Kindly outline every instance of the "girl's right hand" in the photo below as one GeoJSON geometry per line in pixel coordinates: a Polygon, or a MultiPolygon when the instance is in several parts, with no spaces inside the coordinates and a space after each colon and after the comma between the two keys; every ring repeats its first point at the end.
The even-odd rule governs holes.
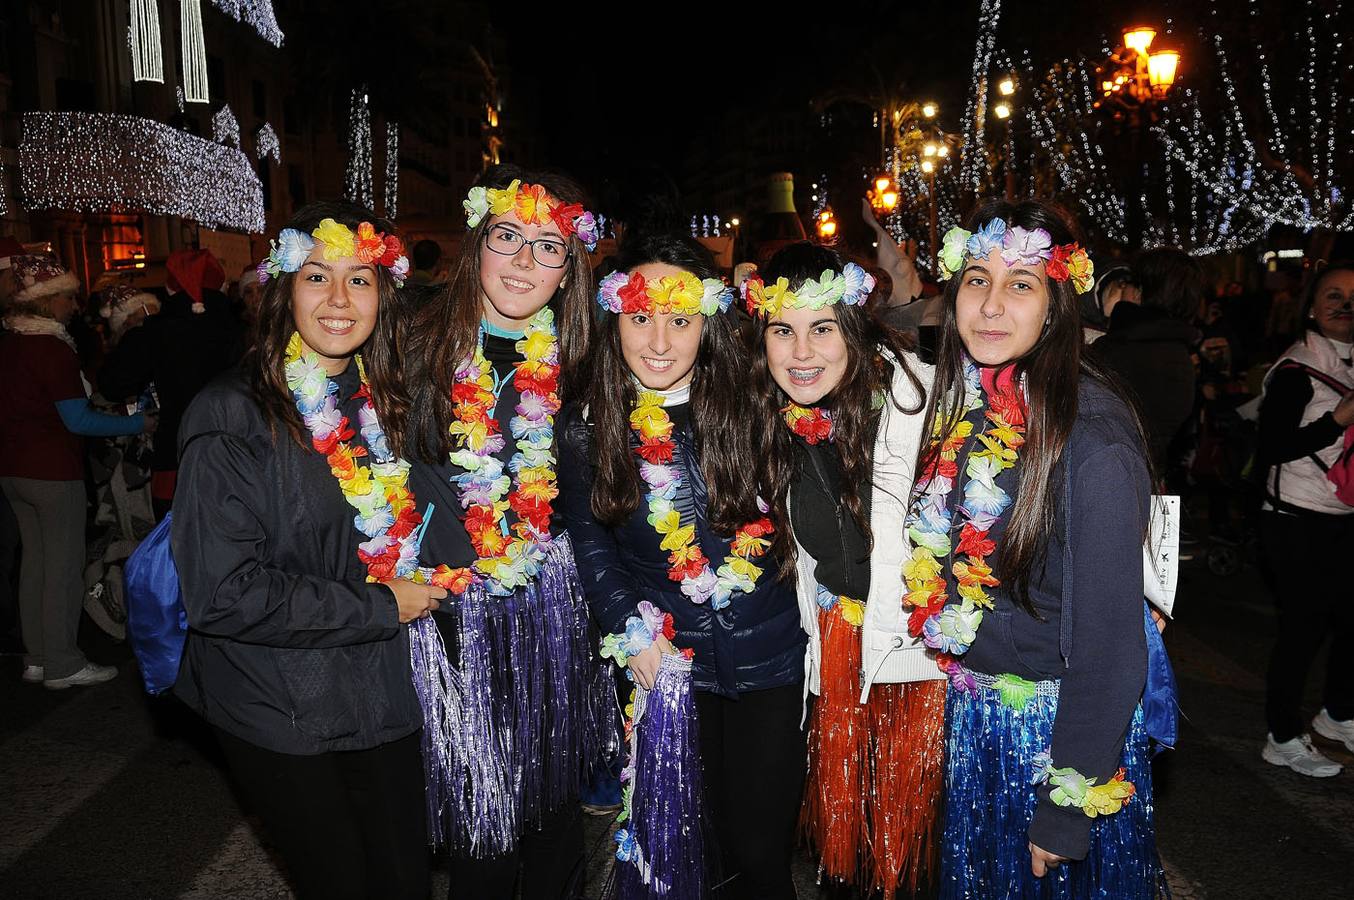
{"type": "Polygon", "coordinates": [[[675,649],[665,637],[659,636],[655,642],[635,656],[629,657],[627,664],[635,679],[645,690],[652,690],[659,668],[663,653],[675,653],[675,649]]]}
{"type": "Polygon", "coordinates": [[[1345,394],[1333,412],[1333,419],[1342,427],[1348,427],[1354,423],[1354,390],[1345,394]]]}
{"type": "Polygon", "coordinates": [[[440,607],[440,600],[447,596],[446,589],[432,585],[423,585],[404,579],[395,579],[384,583],[394,593],[399,612],[399,620],[401,624],[407,624],[415,619],[425,617],[440,607]]]}

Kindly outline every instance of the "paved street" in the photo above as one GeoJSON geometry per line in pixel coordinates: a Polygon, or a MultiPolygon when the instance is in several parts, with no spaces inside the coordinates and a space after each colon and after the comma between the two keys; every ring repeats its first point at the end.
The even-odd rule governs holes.
{"type": "MultiPolygon", "coordinates": [[[[289,896],[284,883],[230,790],[208,736],[192,717],[168,702],[143,697],[129,651],[91,632],[83,642],[98,662],[119,664],[122,676],[108,685],[54,693],[19,682],[20,658],[0,659],[0,898],[193,898],[289,896]]],[[[1351,767],[1335,779],[1314,780],[1272,767],[1261,761],[1263,668],[1273,618],[1253,567],[1227,579],[1213,578],[1198,561],[1184,564],[1178,619],[1166,636],[1180,678],[1183,714],[1180,749],[1161,758],[1156,767],[1159,841],[1177,898],[1313,898],[1349,896],[1349,860],[1354,858],[1354,756],[1317,737],[1320,748],[1351,767]]],[[[600,871],[611,847],[599,822],[590,823],[589,845],[595,848],[591,897],[600,889],[600,871]]],[[[802,865],[801,898],[818,897],[807,862],[802,865]]],[[[1315,712],[1319,700],[1313,693],[1308,714],[1315,712]]]]}

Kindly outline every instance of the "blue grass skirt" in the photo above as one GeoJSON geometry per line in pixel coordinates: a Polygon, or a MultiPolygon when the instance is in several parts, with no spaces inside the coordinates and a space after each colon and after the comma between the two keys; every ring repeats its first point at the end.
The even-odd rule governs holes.
{"type": "Polygon", "coordinates": [[[1155,844],[1149,747],[1141,705],[1135,712],[1120,762],[1137,791],[1123,810],[1092,821],[1087,859],[1064,863],[1040,879],[1032,876],[1027,831],[1037,806],[1036,786],[1031,784],[1035,754],[1049,749],[1058,699],[1058,682],[1045,680],[1020,711],[1004,705],[996,688],[980,685],[971,693],[949,688],[946,705],[946,765],[940,896],[946,898],[1114,898],[1119,899],[1169,897],[1155,844]]]}

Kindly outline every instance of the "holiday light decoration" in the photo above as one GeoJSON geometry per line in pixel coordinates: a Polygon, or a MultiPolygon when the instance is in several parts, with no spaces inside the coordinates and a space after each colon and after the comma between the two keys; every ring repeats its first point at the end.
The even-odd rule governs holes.
{"type": "Polygon", "coordinates": [[[181,40],[183,80],[183,95],[186,102],[208,103],[209,91],[205,43],[201,15],[200,0],[181,0],[180,32],[181,40]]]}
{"type": "MultiPolygon", "coordinates": [[[[1181,166],[1193,183],[1261,222],[1284,224],[1304,230],[1354,231],[1354,209],[1348,200],[1352,189],[1349,140],[1354,134],[1354,112],[1347,87],[1354,76],[1354,55],[1349,52],[1341,26],[1342,2],[1323,5],[1307,0],[1301,33],[1293,36],[1300,46],[1297,58],[1301,60],[1290,107],[1282,111],[1275,108],[1272,63],[1278,53],[1264,44],[1246,52],[1245,68],[1230,59],[1220,30],[1213,32],[1210,42],[1217,62],[1219,94],[1210,98],[1221,111],[1220,124],[1208,129],[1192,129],[1192,121],[1175,119],[1161,123],[1155,130],[1170,157],[1181,166]],[[1234,73],[1257,71],[1262,104],[1242,96],[1234,73]],[[1258,117],[1249,111],[1263,109],[1258,117]]],[[[1260,11],[1257,0],[1250,0],[1249,15],[1257,27],[1260,11]]],[[[1215,2],[1211,10],[1213,21],[1221,23],[1222,16],[1215,2]]]]}
{"type": "Polygon", "coordinates": [[[985,129],[988,76],[995,47],[997,30],[1001,15],[1001,0],[981,0],[979,15],[977,43],[972,71],[973,91],[968,98],[965,112],[963,152],[960,165],[961,180],[975,192],[979,191],[989,169],[989,163],[985,150],[985,129]]]}
{"type": "Polygon", "coordinates": [[[133,77],[135,81],[163,83],[163,58],[157,0],[132,0],[130,8],[130,22],[128,30],[128,42],[133,65],[133,77]]]}
{"type": "Polygon", "coordinates": [[[270,123],[265,122],[257,131],[255,137],[255,148],[256,158],[260,161],[271,157],[275,164],[281,165],[281,155],[279,138],[270,123]]]}
{"type": "Polygon", "coordinates": [[[398,198],[399,154],[400,131],[398,122],[387,122],[386,146],[385,197],[385,217],[392,221],[396,218],[398,198]]]}
{"type": "Polygon", "coordinates": [[[345,197],[369,209],[373,206],[371,127],[369,101],[364,87],[352,89],[350,101],[349,140],[349,157],[345,173],[345,197]]]}
{"type": "Polygon", "coordinates": [[[213,140],[219,143],[240,148],[240,126],[229,105],[225,105],[212,116],[212,126],[213,140]]]}
{"type": "Polygon", "coordinates": [[[213,5],[237,21],[242,21],[251,26],[267,41],[275,47],[281,47],[284,37],[276,19],[271,0],[212,0],[213,5]]]}
{"type": "Polygon", "coordinates": [[[157,215],[177,215],[210,227],[224,227],[262,234],[265,226],[261,185],[247,158],[240,150],[200,138],[152,120],[115,114],[79,112],[30,112],[23,116],[23,136],[18,150],[22,204],[28,210],[56,209],[83,212],[140,211],[157,215]]]}

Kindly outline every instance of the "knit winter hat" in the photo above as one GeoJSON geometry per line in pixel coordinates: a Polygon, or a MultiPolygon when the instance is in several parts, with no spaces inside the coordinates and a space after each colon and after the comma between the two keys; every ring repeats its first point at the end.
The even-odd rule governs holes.
{"type": "Polygon", "coordinates": [[[11,257],[10,261],[17,287],[14,299],[23,302],[31,301],[68,292],[75,292],[79,286],[78,279],[51,256],[19,255],[11,257]]]}
{"type": "Polygon", "coordinates": [[[143,307],[149,315],[160,311],[160,302],[156,296],[131,285],[118,284],[103,291],[104,303],[100,309],[100,315],[109,320],[109,327],[114,336],[120,336],[124,330],[127,318],[143,307]]]}

